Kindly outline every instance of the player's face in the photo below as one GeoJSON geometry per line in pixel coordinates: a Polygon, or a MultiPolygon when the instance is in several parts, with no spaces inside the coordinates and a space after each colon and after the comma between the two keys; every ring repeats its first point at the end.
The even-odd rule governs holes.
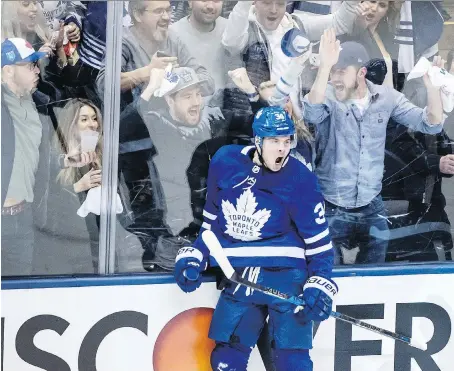
{"type": "Polygon", "coordinates": [[[344,101],[350,99],[353,95],[358,87],[358,68],[352,66],[348,66],[348,67],[340,69],[333,68],[331,72],[331,82],[334,88],[336,99],[339,101],[344,101]]]}
{"type": "Polygon", "coordinates": [[[291,136],[280,136],[278,137],[274,137],[264,138],[262,148],[262,157],[266,167],[272,171],[276,172],[280,170],[284,165],[284,161],[288,156],[291,149],[291,136]]]}
{"type": "Polygon", "coordinates": [[[169,100],[169,106],[172,111],[175,118],[179,121],[185,125],[191,126],[195,126],[199,124],[201,116],[201,112],[203,107],[203,99],[200,87],[196,86],[189,87],[178,92],[169,100]]]}
{"type": "Polygon", "coordinates": [[[222,9],[223,1],[201,0],[203,1],[191,1],[192,13],[192,17],[194,17],[199,23],[208,25],[214,23],[216,19],[220,16],[222,9]]]}
{"type": "Polygon", "coordinates": [[[286,10],[287,0],[255,0],[255,7],[257,19],[264,29],[268,31],[273,31],[277,29],[279,25],[285,14],[286,10]]]}

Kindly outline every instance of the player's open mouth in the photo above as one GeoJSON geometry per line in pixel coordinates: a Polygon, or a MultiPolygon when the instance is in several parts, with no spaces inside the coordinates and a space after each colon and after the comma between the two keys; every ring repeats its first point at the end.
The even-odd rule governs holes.
{"type": "Polygon", "coordinates": [[[370,21],[374,20],[375,16],[374,14],[369,14],[367,16],[366,14],[366,19],[368,22],[372,22],[370,21]]]}
{"type": "Polygon", "coordinates": [[[276,162],[275,160],[275,164],[280,165],[282,163],[283,159],[283,157],[277,157],[276,162]]]}
{"type": "Polygon", "coordinates": [[[267,17],[267,20],[270,22],[274,22],[279,18],[275,17],[267,17]]]}

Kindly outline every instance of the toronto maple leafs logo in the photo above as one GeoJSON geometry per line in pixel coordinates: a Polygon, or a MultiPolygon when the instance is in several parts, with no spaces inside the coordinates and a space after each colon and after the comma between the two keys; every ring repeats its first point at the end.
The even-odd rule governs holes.
{"type": "Polygon", "coordinates": [[[241,194],[239,198],[237,198],[236,207],[228,200],[222,200],[222,210],[227,223],[226,225],[227,229],[225,233],[234,238],[244,241],[253,241],[261,239],[261,230],[270,217],[271,215],[271,211],[266,209],[256,210],[258,204],[254,195],[250,188],[241,194]]]}

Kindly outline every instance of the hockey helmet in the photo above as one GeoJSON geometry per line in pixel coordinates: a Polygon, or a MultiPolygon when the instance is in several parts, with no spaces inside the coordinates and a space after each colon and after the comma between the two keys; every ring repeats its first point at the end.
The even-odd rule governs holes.
{"type": "Polygon", "coordinates": [[[292,148],[296,148],[296,132],[294,124],[288,113],[283,108],[275,106],[265,107],[260,109],[256,114],[252,125],[253,133],[257,145],[261,146],[263,142],[263,138],[269,137],[286,136],[291,136],[292,142],[292,148]]]}

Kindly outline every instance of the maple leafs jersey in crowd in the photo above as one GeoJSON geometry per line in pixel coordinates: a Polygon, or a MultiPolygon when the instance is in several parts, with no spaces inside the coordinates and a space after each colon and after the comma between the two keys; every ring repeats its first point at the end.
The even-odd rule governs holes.
{"type": "MultiPolygon", "coordinates": [[[[234,267],[283,267],[308,269],[309,276],[316,275],[330,277],[333,261],[333,252],[327,223],[324,216],[325,212],[324,200],[315,175],[296,159],[289,157],[287,164],[279,172],[272,172],[254,164],[252,156],[256,147],[250,146],[228,145],[217,151],[210,164],[208,180],[207,198],[203,214],[204,220],[201,231],[209,229],[215,233],[234,267]]],[[[210,254],[201,237],[201,232],[194,245],[206,257],[210,254]]],[[[216,261],[210,257],[210,265],[217,266],[216,261]]]]}

